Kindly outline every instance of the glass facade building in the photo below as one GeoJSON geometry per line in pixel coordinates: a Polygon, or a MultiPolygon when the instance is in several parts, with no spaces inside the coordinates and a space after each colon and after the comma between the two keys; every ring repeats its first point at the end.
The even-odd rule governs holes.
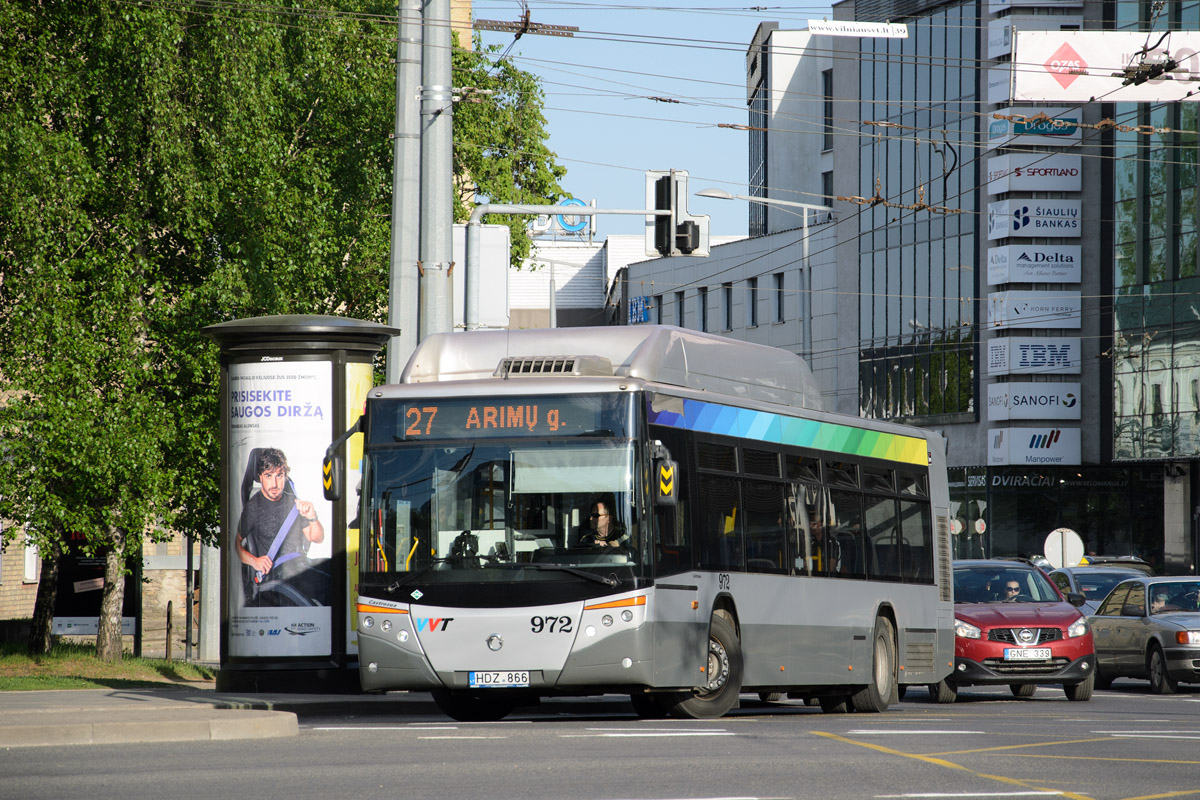
{"type": "MultiPolygon", "coordinates": [[[[858,208],[857,231],[860,270],[859,293],[859,403],[861,415],[931,423],[960,420],[974,411],[976,343],[976,235],[979,162],[975,145],[977,138],[978,9],[974,2],[943,5],[906,20],[910,35],[903,39],[861,39],[858,116],[863,126],[859,149],[859,194],[867,201],[858,208]]],[[[859,20],[877,20],[859,13],[859,20]]]]}

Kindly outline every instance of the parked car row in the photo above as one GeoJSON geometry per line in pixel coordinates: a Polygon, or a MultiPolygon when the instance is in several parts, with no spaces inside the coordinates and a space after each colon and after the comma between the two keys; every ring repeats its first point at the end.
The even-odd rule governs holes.
{"type": "Polygon", "coordinates": [[[1048,575],[1032,563],[1018,559],[971,559],[954,561],[955,619],[955,660],[952,674],[928,690],[936,702],[954,702],[961,685],[1008,685],[1016,697],[1031,697],[1039,684],[1060,684],[1070,701],[1088,701],[1095,687],[1107,688],[1116,677],[1148,678],[1155,693],[1172,694],[1180,683],[1200,683],[1200,578],[1156,577],[1139,562],[1097,559],[1085,566],[1054,570],[1048,575]]]}

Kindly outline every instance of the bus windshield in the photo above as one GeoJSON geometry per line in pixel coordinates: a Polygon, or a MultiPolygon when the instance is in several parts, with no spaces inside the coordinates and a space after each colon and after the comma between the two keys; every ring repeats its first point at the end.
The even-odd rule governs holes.
{"type": "Polygon", "coordinates": [[[575,438],[563,440],[494,440],[408,444],[369,451],[366,459],[360,558],[363,587],[407,595],[416,587],[506,582],[570,581],[602,584],[590,588],[609,592],[621,581],[641,574],[642,550],[633,508],[635,448],[629,440],[575,438]]]}

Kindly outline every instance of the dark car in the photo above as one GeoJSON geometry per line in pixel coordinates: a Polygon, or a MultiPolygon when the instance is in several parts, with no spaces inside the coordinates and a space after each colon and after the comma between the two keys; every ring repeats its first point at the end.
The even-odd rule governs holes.
{"type": "Polygon", "coordinates": [[[1144,560],[1135,556],[1118,556],[1090,555],[1084,557],[1080,562],[1079,566],[1109,567],[1131,569],[1152,577],[1156,575],[1154,568],[1144,560]]]}
{"type": "Polygon", "coordinates": [[[954,561],[955,619],[955,667],[949,678],[928,687],[936,702],[954,702],[961,685],[1008,685],[1015,696],[1030,697],[1041,683],[1061,683],[1068,700],[1085,701],[1092,696],[1095,674],[1095,657],[1089,620],[1077,609],[1086,599],[1077,593],[1064,597],[1039,567],[1020,561],[996,559],[954,561]]]}
{"type": "Polygon", "coordinates": [[[1123,580],[1144,575],[1141,571],[1116,564],[1106,564],[1101,566],[1080,566],[1055,569],[1049,572],[1049,576],[1064,596],[1071,593],[1082,594],[1087,600],[1079,609],[1086,615],[1092,615],[1114,587],[1123,580]]]}
{"type": "Polygon", "coordinates": [[[1116,586],[1091,618],[1095,639],[1097,666],[1096,685],[1106,689],[1116,677],[1128,677],[1149,679],[1153,693],[1174,694],[1179,683],[1200,683],[1200,580],[1193,578],[1143,577],[1124,580],[1116,586]]]}

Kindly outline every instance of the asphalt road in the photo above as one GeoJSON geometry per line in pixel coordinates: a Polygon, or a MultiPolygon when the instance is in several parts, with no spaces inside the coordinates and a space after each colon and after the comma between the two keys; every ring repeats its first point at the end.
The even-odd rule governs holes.
{"type": "Polygon", "coordinates": [[[1005,689],[964,689],[954,705],[934,705],[918,688],[885,714],[828,715],[795,701],[769,705],[744,695],[742,709],[716,721],[638,720],[626,700],[614,695],[589,702],[551,700],[497,723],[459,723],[431,714],[361,718],[334,716],[303,719],[299,737],[248,741],[23,749],[0,752],[0,798],[251,798],[258,800],[313,798],[519,798],[523,800],[578,798],[582,800],[715,798],[972,798],[1049,797],[1115,799],[1200,796],[1200,690],[1163,698],[1150,694],[1146,682],[1120,681],[1088,702],[1070,703],[1058,687],[1041,687],[1032,699],[1016,699],[1005,689]]]}

